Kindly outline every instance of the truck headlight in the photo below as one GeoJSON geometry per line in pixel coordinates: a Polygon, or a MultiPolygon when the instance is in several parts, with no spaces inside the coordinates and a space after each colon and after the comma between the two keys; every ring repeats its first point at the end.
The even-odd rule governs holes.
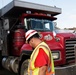
{"type": "Polygon", "coordinates": [[[52,54],[53,59],[55,60],[59,60],[60,58],[60,52],[58,51],[53,51],[52,54]]]}

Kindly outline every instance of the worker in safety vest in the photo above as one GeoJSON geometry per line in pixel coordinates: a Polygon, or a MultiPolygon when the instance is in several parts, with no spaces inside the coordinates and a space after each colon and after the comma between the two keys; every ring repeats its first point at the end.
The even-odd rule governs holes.
{"type": "Polygon", "coordinates": [[[25,35],[26,39],[26,41],[29,45],[30,43],[30,47],[31,45],[34,49],[34,50],[31,55],[28,68],[28,75],[55,75],[54,66],[54,65],[51,53],[50,49],[46,43],[41,41],[39,38],[39,35],[37,31],[33,30],[28,30],[30,31],[27,31],[25,35]]]}

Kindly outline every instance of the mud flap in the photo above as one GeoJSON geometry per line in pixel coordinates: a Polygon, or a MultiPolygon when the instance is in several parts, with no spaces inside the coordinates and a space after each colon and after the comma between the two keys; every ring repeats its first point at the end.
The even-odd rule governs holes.
{"type": "Polygon", "coordinates": [[[56,74],[54,75],[76,75],[76,64],[74,65],[73,65],[65,67],[56,67],[55,70],[56,74]]]}

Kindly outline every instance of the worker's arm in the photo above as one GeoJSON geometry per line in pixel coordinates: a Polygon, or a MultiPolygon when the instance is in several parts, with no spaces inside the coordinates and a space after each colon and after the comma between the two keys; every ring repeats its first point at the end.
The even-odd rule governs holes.
{"type": "Polygon", "coordinates": [[[44,66],[40,67],[39,71],[39,75],[46,75],[47,66],[44,66]]]}

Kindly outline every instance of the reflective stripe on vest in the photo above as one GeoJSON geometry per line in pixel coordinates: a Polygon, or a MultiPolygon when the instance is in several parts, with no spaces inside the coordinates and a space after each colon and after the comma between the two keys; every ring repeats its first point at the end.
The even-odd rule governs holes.
{"type": "Polygon", "coordinates": [[[48,46],[46,45],[48,44],[46,44],[43,42],[41,43],[36,47],[31,56],[28,69],[28,75],[38,75],[39,71],[39,68],[36,68],[34,64],[34,63],[39,52],[39,48],[42,48],[48,56],[49,57],[49,61],[46,73],[46,75],[55,75],[54,69],[54,65],[52,57],[51,52],[48,46]],[[50,61],[51,59],[51,63],[50,61]]]}

